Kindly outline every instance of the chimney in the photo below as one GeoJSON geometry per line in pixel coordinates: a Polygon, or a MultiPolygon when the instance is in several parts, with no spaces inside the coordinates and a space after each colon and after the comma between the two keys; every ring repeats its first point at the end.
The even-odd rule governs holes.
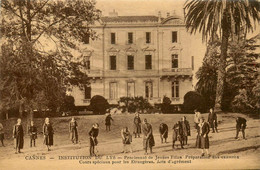
{"type": "Polygon", "coordinates": [[[161,20],[161,11],[159,11],[158,14],[158,21],[160,24],[161,20]]]}
{"type": "Polygon", "coordinates": [[[170,15],[169,11],[168,13],[167,11],[167,17],[171,16],[170,15]]]}
{"type": "Polygon", "coordinates": [[[118,16],[118,12],[114,11],[116,10],[114,8],[112,12],[109,12],[109,16],[112,17],[117,17],[118,16]]]}

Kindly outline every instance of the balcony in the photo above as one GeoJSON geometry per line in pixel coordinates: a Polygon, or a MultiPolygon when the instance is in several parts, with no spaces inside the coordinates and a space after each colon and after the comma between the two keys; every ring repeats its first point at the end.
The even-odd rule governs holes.
{"type": "Polygon", "coordinates": [[[95,78],[96,77],[102,78],[103,76],[102,70],[86,70],[85,72],[88,76],[89,77],[95,78]]]}
{"type": "Polygon", "coordinates": [[[141,77],[147,77],[158,76],[158,70],[107,70],[104,72],[104,76],[107,77],[113,77],[124,78],[141,77]]]}
{"type": "Polygon", "coordinates": [[[161,78],[163,76],[192,76],[192,69],[190,68],[168,68],[170,69],[166,68],[164,70],[163,68],[160,72],[160,74],[161,78]]]}

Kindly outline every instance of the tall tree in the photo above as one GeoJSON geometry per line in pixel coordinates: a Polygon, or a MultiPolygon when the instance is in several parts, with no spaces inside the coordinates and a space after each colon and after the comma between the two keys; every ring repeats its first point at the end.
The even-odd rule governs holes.
{"type": "Polygon", "coordinates": [[[33,108],[46,107],[58,107],[53,105],[62,104],[61,100],[65,97],[66,88],[70,85],[79,85],[87,83],[88,79],[83,70],[85,65],[84,58],[80,55],[76,56],[72,54],[80,51],[83,43],[87,36],[93,39],[97,38],[96,33],[89,27],[95,22],[99,20],[101,14],[100,10],[96,9],[94,0],[67,0],[63,1],[59,0],[1,0],[1,8],[1,42],[0,75],[1,73],[0,85],[1,102],[0,109],[4,110],[17,104],[20,106],[20,110],[26,110],[32,112],[33,108]]]}
{"type": "Polygon", "coordinates": [[[256,0],[206,0],[208,1],[200,0],[188,0],[185,4],[184,11],[185,9],[185,19],[186,27],[191,33],[195,33],[198,31],[202,33],[202,39],[206,40],[214,38],[214,35],[217,34],[221,39],[221,52],[219,64],[216,95],[215,106],[215,111],[221,111],[221,103],[223,95],[224,89],[225,78],[226,70],[226,63],[228,44],[229,38],[234,35],[238,35],[240,31],[241,27],[245,27],[247,31],[252,31],[253,27],[252,22],[259,21],[259,2],[256,0]]]}

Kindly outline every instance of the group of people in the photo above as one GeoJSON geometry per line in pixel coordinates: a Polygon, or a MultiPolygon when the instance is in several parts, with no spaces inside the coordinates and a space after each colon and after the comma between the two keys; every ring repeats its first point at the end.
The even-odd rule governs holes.
{"type": "MultiPolygon", "coordinates": [[[[17,120],[17,124],[14,125],[13,130],[13,134],[15,150],[15,153],[21,153],[21,149],[23,149],[24,145],[24,132],[22,124],[21,125],[22,121],[20,118],[17,120]]],[[[48,151],[50,151],[50,148],[53,144],[53,136],[54,132],[51,124],[48,117],[47,119],[46,117],[43,127],[44,143],[47,147],[48,151]]],[[[33,120],[32,122],[31,120],[30,125],[28,128],[28,133],[30,137],[30,147],[36,147],[37,131],[37,127],[35,126],[33,120]]]]}
{"type": "MultiPolygon", "coordinates": [[[[201,156],[208,155],[209,145],[209,139],[208,135],[210,131],[210,128],[212,128],[212,133],[218,132],[218,124],[217,115],[212,108],[210,110],[207,121],[201,115],[199,111],[195,109],[194,119],[195,129],[197,130],[196,147],[201,149],[203,155],[201,156]]],[[[148,123],[147,119],[143,119],[143,123],[138,113],[136,113],[134,119],[133,123],[134,127],[133,133],[135,138],[140,138],[142,133],[143,139],[143,148],[146,155],[149,149],[152,154],[152,149],[155,144],[152,125],[148,123]]],[[[188,145],[188,136],[191,136],[191,130],[189,122],[184,115],[179,122],[174,124],[172,129],[173,133],[172,138],[172,149],[176,148],[175,147],[175,142],[179,140],[182,149],[184,145],[188,145]]],[[[14,144],[16,153],[20,153],[24,145],[24,133],[21,119],[19,118],[13,128],[13,132],[14,144]]],[[[95,146],[97,146],[98,142],[97,138],[99,133],[99,123],[94,123],[91,128],[88,134],[89,134],[90,143],[89,150],[90,156],[95,156],[98,152],[95,146]]],[[[45,118],[43,126],[43,133],[44,139],[43,143],[47,146],[48,151],[50,151],[50,148],[53,144],[53,137],[54,131],[51,123],[50,122],[49,118],[45,118]]],[[[133,152],[131,144],[133,139],[129,129],[126,125],[121,131],[121,135],[123,146],[123,151],[121,152],[127,153],[128,151],[133,152]]],[[[74,145],[78,143],[78,123],[73,116],[69,124],[70,139],[74,145]]],[[[241,117],[236,117],[236,135],[235,139],[238,139],[239,132],[242,131],[243,139],[245,139],[246,119],[241,117]]],[[[36,146],[37,132],[38,134],[37,128],[32,120],[28,129],[28,133],[30,137],[30,147],[36,146]]],[[[168,125],[165,123],[161,123],[159,126],[159,132],[161,140],[161,143],[167,143],[168,134],[169,132],[168,125]]],[[[111,114],[108,114],[105,120],[106,130],[110,132],[111,121],[113,121],[111,114]]],[[[4,133],[3,126],[0,122],[0,139],[3,147],[4,145],[4,133]]]]}

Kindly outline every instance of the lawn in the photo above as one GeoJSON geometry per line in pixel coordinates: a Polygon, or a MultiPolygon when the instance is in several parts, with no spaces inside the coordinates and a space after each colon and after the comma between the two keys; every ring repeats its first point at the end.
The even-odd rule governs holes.
{"type": "MultiPolygon", "coordinates": [[[[123,156],[127,155],[136,156],[143,156],[144,154],[142,147],[142,138],[133,138],[132,146],[133,146],[134,153],[130,154],[122,154],[122,145],[120,131],[124,126],[128,126],[132,132],[134,115],[132,114],[123,114],[119,115],[112,115],[113,120],[110,132],[105,131],[105,115],[99,115],[77,116],[76,119],[78,123],[79,135],[79,144],[73,145],[69,139],[68,126],[71,117],[50,118],[54,128],[54,146],[52,147],[52,151],[48,152],[45,146],[43,146],[43,139],[42,134],[39,134],[37,139],[36,148],[29,148],[29,136],[25,135],[25,146],[21,154],[14,154],[12,135],[11,134],[13,125],[15,124],[16,120],[12,119],[2,122],[5,128],[6,136],[6,140],[5,141],[6,147],[0,147],[0,164],[6,165],[16,168],[15,164],[10,164],[15,160],[20,161],[20,167],[26,166],[27,161],[25,161],[24,157],[30,155],[44,155],[48,157],[54,157],[55,159],[59,156],[64,156],[68,155],[73,156],[89,156],[88,148],[89,142],[88,133],[93,123],[99,123],[100,127],[100,132],[98,138],[98,154],[104,157],[109,155],[118,156],[123,156]]],[[[210,153],[212,157],[227,156],[233,156],[240,157],[238,163],[242,160],[247,160],[246,162],[250,164],[249,167],[260,168],[258,163],[260,159],[260,130],[259,119],[253,119],[241,114],[231,113],[219,114],[219,119],[221,122],[219,125],[219,133],[210,133],[210,153]],[[247,125],[246,134],[247,140],[242,140],[240,135],[240,140],[235,140],[235,116],[240,116],[244,117],[248,120],[247,125]]],[[[196,131],[194,127],[192,114],[140,114],[142,121],[145,117],[152,125],[155,138],[155,145],[152,156],[182,156],[189,155],[198,156],[202,153],[195,147],[196,131]],[[172,127],[180,118],[185,115],[190,123],[192,131],[188,142],[190,144],[183,149],[178,148],[174,150],[171,149],[172,127]],[[161,122],[166,123],[169,127],[169,134],[168,143],[161,145],[158,129],[161,122]]],[[[42,125],[45,119],[36,119],[34,120],[39,131],[42,131],[42,125]]],[[[199,166],[200,159],[193,162],[194,167],[199,166]]],[[[34,162],[29,164],[37,166],[39,163],[43,167],[42,162],[34,162]]],[[[210,161],[205,162],[205,165],[215,160],[211,159],[210,161]]],[[[23,122],[24,128],[25,129],[27,123],[23,122]]],[[[58,165],[57,163],[62,161],[56,161],[54,165],[58,165]]],[[[207,114],[202,115],[207,119],[207,114]]],[[[160,167],[158,163],[154,167],[160,167]]],[[[232,159],[228,162],[236,161],[232,159]]],[[[68,163],[68,161],[63,163],[68,163]]]]}

